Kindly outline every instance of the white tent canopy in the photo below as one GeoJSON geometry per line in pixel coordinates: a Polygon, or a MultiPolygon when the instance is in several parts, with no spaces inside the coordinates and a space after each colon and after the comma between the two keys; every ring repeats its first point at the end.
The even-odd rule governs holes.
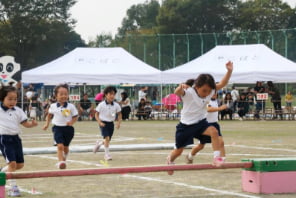
{"type": "Polygon", "coordinates": [[[133,56],[122,48],[77,48],[72,51],[57,59],[48,63],[33,69],[26,71],[22,73],[22,82],[27,83],[42,83],[50,85],[53,85],[61,83],[75,83],[98,84],[102,85],[109,84],[132,83],[137,84],[157,84],[161,83],[160,78],[161,71],[152,67],[133,56]]]}
{"type": "Polygon", "coordinates": [[[212,74],[217,82],[225,75],[226,71],[225,63],[231,60],[234,64],[234,70],[230,82],[235,83],[254,83],[257,81],[291,82],[296,82],[296,63],[293,62],[283,57],[264,45],[262,44],[254,44],[250,45],[241,45],[217,46],[205,54],[183,65],[162,72],[162,81],[165,83],[180,83],[192,78],[196,78],[199,74],[204,73],[212,74]]]}

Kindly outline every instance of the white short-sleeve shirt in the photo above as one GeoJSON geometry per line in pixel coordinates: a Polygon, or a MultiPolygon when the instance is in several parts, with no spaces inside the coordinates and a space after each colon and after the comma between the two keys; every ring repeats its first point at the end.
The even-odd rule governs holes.
{"type": "Polygon", "coordinates": [[[106,101],[103,101],[96,107],[96,111],[99,112],[99,118],[101,121],[112,122],[114,121],[118,112],[121,112],[121,108],[119,104],[115,102],[113,102],[110,104],[109,105],[106,101]]]}
{"type": "MultiPolygon", "coordinates": [[[[219,122],[218,121],[218,111],[214,111],[216,112],[209,112],[207,113],[207,117],[206,117],[208,122],[211,123],[219,122]]],[[[218,105],[218,101],[216,100],[210,100],[209,104],[207,105],[210,107],[216,107],[217,109],[218,105]]]]}
{"type": "Polygon", "coordinates": [[[190,87],[185,90],[184,89],[185,93],[183,97],[182,95],[183,107],[181,111],[181,117],[180,122],[187,125],[195,124],[201,120],[206,118],[207,112],[207,105],[209,102],[211,98],[215,93],[215,92],[214,88],[208,97],[203,98],[199,97],[197,93],[194,88],[190,87]]]}
{"type": "Polygon", "coordinates": [[[57,126],[67,126],[67,122],[71,121],[73,117],[78,116],[78,112],[76,108],[73,104],[69,103],[65,103],[62,107],[59,103],[53,103],[52,105],[51,103],[49,110],[47,111],[51,114],[53,114],[52,124],[56,125],[57,126]]]}
{"type": "Polygon", "coordinates": [[[21,131],[20,124],[26,121],[27,120],[27,116],[26,115],[21,108],[20,108],[16,106],[14,108],[10,109],[3,107],[2,103],[1,105],[0,110],[0,135],[16,135],[21,133],[21,131]]]}

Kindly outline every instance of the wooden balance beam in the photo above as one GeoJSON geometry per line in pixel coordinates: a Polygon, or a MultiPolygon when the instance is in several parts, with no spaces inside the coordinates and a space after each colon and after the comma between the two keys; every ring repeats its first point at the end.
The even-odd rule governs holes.
{"type": "Polygon", "coordinates": [[[254,164],[251,162],[242,162],[240,163],[226,163],[219,167],[214,166],[210,164],[203,164],[181,165],[177,165],[155,166],[149,166],[128,167],[108,168],[86,169],[65,170],[49,171],[24,172],[10,172],[6,173],[6,179],[26,179],[33,178],[52,177],[75,176],[90,175],[113,174],[141,173],[148,172],[176,171],[202,170],[209,169],[222,169],[245,168],[251,168],[254,164]]]}

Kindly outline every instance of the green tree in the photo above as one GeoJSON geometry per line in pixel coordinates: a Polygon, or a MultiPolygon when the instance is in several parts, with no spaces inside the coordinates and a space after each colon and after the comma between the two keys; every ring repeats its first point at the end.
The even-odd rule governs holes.
{"type": "Polygon", "coordinates": [[[239,2],[236,14],[237,14],[235,22],[235,28],[240,30],[249,31],[272,30],[290,28],[295,28],[295,9],[292,9],[288,4],[283,2],[280,0],[251,0],[243,3],[239,2]]]}
{"type": "Polygon", "coordinates": [[[74,32],[73,28],[75,21],[70,18],[69,9],[75,4],[76,0],[17,0],[0,0],[0,44],[1,42],[0,50],[1,54],[7,54],[15,56],[17,61],[21,63],[22,67],[22,70],[28,69],[51,60],[78,46],[84,45],[84,44],[79,35],[74,32]]]}
{"type": "Polygon", "coordinates": [[[97,35],[95,39],[90,41],[88,44],[88,46],[93,47],[111,47],[113,40],[112,36],[111,34],[107,34],[103,33],[99,35],[97,35]]]}
{"type": "Polygon", "coordinates": [[[132,7],[127,10],[127,16],[122,20],[122,24],[120,28],[118,28],[118,32],[117,37],[121,37],[127,34],[138,32],[142,30],[148,29],[152,29],[157,26],[156,18],[158,14],[160,6],[157,0],[152,0],[144,3],[131,6],[132,7]]]}
{"type": "Polygon", "coordinates": [[[158,23],[159,33],[181,33],[179,34],[188,33],[197,33],[220,32],[228,30],[233,29],[233,10],[238,0],[210,0],[212,1],[204,0],[186,0],[182,1],[176,0],[165,0],[160,10],[159,14],[157,18],[158,23]]]}

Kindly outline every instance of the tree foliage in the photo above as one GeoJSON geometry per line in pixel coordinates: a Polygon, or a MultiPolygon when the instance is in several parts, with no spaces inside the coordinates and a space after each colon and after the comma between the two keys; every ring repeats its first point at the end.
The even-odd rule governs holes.
{"type": "Polygon", "coordinates": [[[153,29],[157,24],[156,18],[157,18],[159,11],[160,6],[157,0],[151,0],[150,2],[146,2],[142,4],[133,5],[132,7],[127,10],[127,16],[123,19],[122,24],[122,25],[118,30],[118,35],[116,36],[123,36],[130,33],[134,33],[141,30],[149,29],[153,29]]]}
{"type": "Polygon", "coordinates": [[[22,66],[22,70],[31,68],[37,65],[42,64],[51,60],[78,46],[85,45],[78,34],[73,31],[73,26],[76,22],[70,18],[69,9],[75,4],[76,0],[0,0],[0,37],[4,39],[0,39],[0,53],[15,56],[17,61],[20,62],[22,66]]]}

